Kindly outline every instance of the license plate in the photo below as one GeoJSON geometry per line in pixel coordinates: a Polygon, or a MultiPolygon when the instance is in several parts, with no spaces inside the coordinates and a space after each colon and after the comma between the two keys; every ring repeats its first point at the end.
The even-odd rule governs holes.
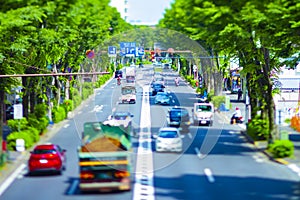
{"type": "Polygon", "coordinates": [[[201,121],[201,124],[206,124],[206,121],[201,121]]]}
{"type": "Polygon", "coordinates": [[[39,162],[43,164],[47,163],[49,161],[45,159],[40,159],[39,162]]]}

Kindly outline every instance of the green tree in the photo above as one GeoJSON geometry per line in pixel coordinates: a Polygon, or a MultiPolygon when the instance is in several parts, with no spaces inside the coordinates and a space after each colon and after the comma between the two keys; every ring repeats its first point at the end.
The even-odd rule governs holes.
{"type": "MultiPolygon", "coordinates": [[[[299,34],[299,13],[295,12],[298,5],[296,1],[259,1],[255,0],[247,1],[233,1],[229,2],[213,0],[209,1],[200,0],[198,1],[189,1],[177,0],[166,14],[165,18],[160,23],[162,26],[174,28],[172,24],[175,20],[178,26],[177,30],[182,30],[186,33],[209,49],[213,50],[213,55],[223,55],[229,58],[238,58],[247,79],[247,89],[250,96],[252,111],[251,116],[254,117],[259,109],[262,113],[261,117],[269,120],[269,137],[270,141],[277,137],[276,133],[277,129],[274,123],[274,102],[272,96],[272,82],[270,78],[272,73],[277,70],[282,65],[279,61],[279,57],[289,57],[294,53],[299,51],[299,41],[296,41],[299,34]],[[179,16],[183,16],[181,19],[176,17],[179,12],[181,12],[179,16]],[[170,18],[173,12],[173,19],[170,18]]],[[[224,68],[217,67],[219,71],[224,68]]]]}

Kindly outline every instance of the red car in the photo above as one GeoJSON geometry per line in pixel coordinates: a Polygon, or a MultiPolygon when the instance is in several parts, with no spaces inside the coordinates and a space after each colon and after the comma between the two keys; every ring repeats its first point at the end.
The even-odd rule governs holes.
{"type": "Polygon", "coordinates": [[[36,146],[33,151],[29,152],[31,153],[28,163],[29,173],[31,174],[37,172],[56,172],[60,174],[62,173],[62,171],[66,169],[66,150],[61,148],[59,145],[53,144],[42,144],[36,146]]]}

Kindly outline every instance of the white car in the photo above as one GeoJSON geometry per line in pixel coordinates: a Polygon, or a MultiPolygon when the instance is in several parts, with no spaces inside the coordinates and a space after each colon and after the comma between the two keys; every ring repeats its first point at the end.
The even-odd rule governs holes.
{"type": "Polygon", "coordinates": [[[157,92],[156,96],[155,97],[154,103],[156,104],[165,105],[170,105],[171,101],[171,97],[169,93],[167,92],[157,92]]]}
{"type": "Polygon", "coordinates": [[[182,152],[183,148],[183,143],[182,139],[184,136],[180,134],[180,132],[177,128],[171,127],[164,127],[159,130],[158,134],[153,136],[155,139],[156,137],[155,145],[157,153],[158,152],[182,152]]]}
{"type": "Polygon", "coordinates": [[[111,115],[110,115],[104,123],[104,124],[108,124],[116,126],[124,125],[122,126],[127,127],[132,125],[132,119],[134,115],[129,112],[125,111],[116,111],[111,115]]]}

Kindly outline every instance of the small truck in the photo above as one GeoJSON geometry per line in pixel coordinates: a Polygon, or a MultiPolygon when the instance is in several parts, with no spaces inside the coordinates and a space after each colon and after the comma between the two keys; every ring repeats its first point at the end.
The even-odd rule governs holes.
{"type": "Polygon", "coordinates": [[[132,84],[126,84],[122,86],[121,91],[121,102],[124,103],[131,103],[135,104],[136,102],[136,89],[134,85],[132,84]]]}
{"type": "Polygon", "coordinates": [[[193,116],[194,125],[196,126],[203,125],[207,125],[211,126],[213,125],[214,115],[214,107],[212,103],[194,103],[194,106],[192,110],[193,116]]]}

